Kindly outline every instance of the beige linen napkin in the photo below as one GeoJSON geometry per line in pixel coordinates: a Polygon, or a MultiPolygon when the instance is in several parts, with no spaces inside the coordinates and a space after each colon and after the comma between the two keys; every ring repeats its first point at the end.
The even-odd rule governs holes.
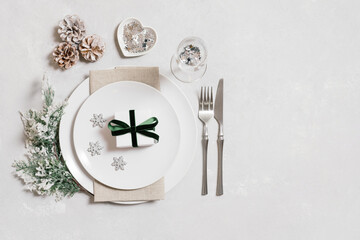
{"type": "MultiPolygon", "coordinates": [[[[90,94],[94,93],[97,90],[105,85],[119,81],[135,81],[147,84],[159,90],[160,90],[159,71],[159,67],[116,67],[115,69],[105,70],[98,70],[90,71],[90,94]]],[[[120,190],[106,186],[95,180],[94,181],[94,202],[117,201],[129,201],[160,200],[164,199],[164,177],[148,186],[139,189],[131,190],[120,190]]]]}
{"type": "Polygon", "coordinates": [[[115,69],[103,70],[98,70],[90,71],[90,94],[94,93],[97,90],[105,85],[119,81],[135,81],[144,83],[149,85],[159,90],[160,90],[159,71],[159,67],[116,67],[115,69]]]}

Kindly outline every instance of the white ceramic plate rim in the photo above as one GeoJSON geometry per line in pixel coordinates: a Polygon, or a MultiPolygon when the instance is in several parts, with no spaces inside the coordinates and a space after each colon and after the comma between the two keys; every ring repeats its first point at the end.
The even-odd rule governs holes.
{"type": "Polygon", "coordinates": [[[90,175],[95,179],[103,184],[113,188],[125,190],[130,190],[142,188],[150,185],[162,178],[171,166],[176,157],[178,151],[180,140],[180,124],[176,113],[172,106],[162,94],[160,91],[146,84],[134,81],[119,81],[107,85],[94,92],[83,104],[79,110],[74,125],[73,135],[75,150],[79,160],[90,175]],[[161,136],[160,143],[150,147],[130,148],[124,149],[115,147],[115,137],[112,137],[106,126],[102,128],[97,127],[93,128],[89,120],[94,113],[103,113],[106,120],[110,120],[113,116],[117,108],[112,101],[117,101],[122,108],[129,109],[139,109],[143,108],[152,110],[157,118],[159,118],[159,124],[156,128],[156,132],[161,136]],[[128,164],[123,171],[115,171],[111,165],[114,156],[124,156],[125,160],[128,164]],[[98,139],[103,147],[101,155],[91,156],[87,150],[89,141],[96,142],[98,139]]]}
{"type": "MultiPolygon", "coordinates": [[[[176,186],[181,181],[188,171],[195,156],[199,141],[198,142],[199,136],[194,111],[188,99],[179,87],[167,77],[161,74],[160,75],[160,84],[162,92],[172,105],[176,111],[185,111],[179,117],[182,123],[188,123],[186,131],[182,131],[182,136],[191,137],[187,141],[184,137],[180,143],[178,154],[172,166],[165,176],[165,192],[168,192],[176,186]]],[[[59,136],[60,146],[64,160],[69,170],[80,186],[82,186],[89,194],[93,195],[93,183],[94,179],[85,171],[77,158],[73,144],[72,138],[73,124],[77,112],[81,105],[89,95],[89,77],[83,81],[74,89],[69,98],[67,107],[65,109],[65,114],[60,121],[59,136]]],[[[144,201],[121,202],[119,201],[113,203],[124,204],[134,204],[143,203],[144,201]]]]}

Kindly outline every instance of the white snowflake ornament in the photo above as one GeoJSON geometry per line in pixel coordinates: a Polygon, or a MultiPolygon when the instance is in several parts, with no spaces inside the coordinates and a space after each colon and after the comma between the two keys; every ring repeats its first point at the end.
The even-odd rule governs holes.
{"type": "Polygon", "coordinates": [[[94,127],[98,126],[102,128],[103,127],[105,122],[106,122],[106,119],[103,118],[103,114],[93,114],[93,118],[92,118],[89,120],[93,123],[93,127],[94,127]]]}
{"type": "Polygon", "coordinates": [[[124,170],[124,166],[127,164],[124,160],[122,156],[118,157],[114,157],[113,159],[113,163],[110,165],[114,166],[116,171],[120,170],[118,169],[124,170]]]}
{"type": "Polygon", "coordinates": [[[97,142],[93,143],[95,142],[89,142],[89,148],[86,150],[92,155],[90,156],[101,155],[101,151],[103,148],[98,141],[97,142]]]}

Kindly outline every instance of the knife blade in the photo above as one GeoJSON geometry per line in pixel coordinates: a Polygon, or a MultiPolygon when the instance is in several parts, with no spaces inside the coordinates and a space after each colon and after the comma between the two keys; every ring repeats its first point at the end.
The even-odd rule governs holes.
{"type": "Polygon", "coordinates": [[[219,124],[223,124],[223,81],[225,80],[221,79],[220,78],[218,85],[215,102],[214,116],[215,118],[219,124]]]}
{"type": "Polygon", "coordinates": [[[216,195],[219,196],[223,195],[223,146],[224,142],[223,123],[223,94],[224,80],[220,78],[218,85],[215,102],[215,105],[214,116],[217,121],[219,126],[217,143],[218,147],[218,163],[217,180],[216,195]]]}

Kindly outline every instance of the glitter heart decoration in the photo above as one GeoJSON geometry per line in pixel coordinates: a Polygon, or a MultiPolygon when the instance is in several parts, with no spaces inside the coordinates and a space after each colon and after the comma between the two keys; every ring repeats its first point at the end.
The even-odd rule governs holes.
{"type": "Polygon", "coordinates": [[[157,40],[157,35],[155,30],[149,27],[143,27],[142,23],[138,20],[134,18],[128,18],[121,22],[118,27],[117,34],[118,43],[122,52],[125,57],[131,57],[140,56],[145,54],[152,50],[156,44],[157,40]]]}

